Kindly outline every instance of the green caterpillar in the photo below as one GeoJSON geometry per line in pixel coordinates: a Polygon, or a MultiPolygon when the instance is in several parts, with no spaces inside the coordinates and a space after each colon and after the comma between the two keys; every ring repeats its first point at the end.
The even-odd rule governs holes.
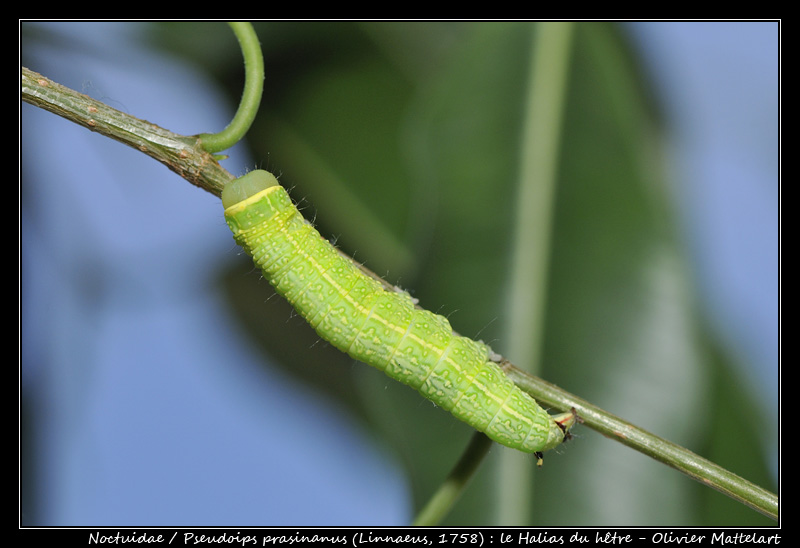
{"type": "Polygon", "coordinates": [[[436,404],[503,445],[538,455],[541,465],[541,452],[555,447],[564,440],[575,421],[574,412],[551,416],[507,377],[493,360],[488,345],[454,334],[447,318],[415,307],[413,299],[407,293],[388,290],[342,255],[305,220],[272,173],[256,170],[227,184],[222,194],[225,217],[237,243],[245,249],[279,294],[285,297],[323,339],[354,358],[382,370],[389,376],[414,388],[436,404]]]}

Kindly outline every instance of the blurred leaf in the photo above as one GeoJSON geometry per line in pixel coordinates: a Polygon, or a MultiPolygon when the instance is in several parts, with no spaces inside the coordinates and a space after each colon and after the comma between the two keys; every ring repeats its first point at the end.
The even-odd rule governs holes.
{"type": "MultiPolygon", "coordinates": [[[[307,216],[357,260],[412,292],[424,307],[448,316],[457,332],[486,341],[502,354],[505,294],[520,148],[522,111],[527,95],[530,34],[536,25],[525,23],[263,23],[258,26],[267,61],[267,92],[249,143],[262,165],[278,173],[307,216]]],[[[613,23],[581,23],[574,38],[554,220],[542,375],[564,388],[666,438],[712,457],[733,441],[738,455],[752,453],[740,440],[756,439],[758,425],[741,420],[718,422],[740,396],[726,384],[737,374],[720,355],[713,363],[707,359],[705,333],[697,316],[684,256],[676,234],[661,150],[660,121],[630,46],[613,23]]],[[[313,345],[314,333],[284,307],[244,287],[257,279],[237,271],[226,278],[234,307],[255,339],[289,371],[342,402],[405,460],[417,507],[425,502],[468,443],[471,430],[383,374],[352,362],[325,344],[313,345]]],[[[728,514],[716,511],[720,498],[682,475],[579,427],[574,440],[553,453],[534,474],[537,502],[529,523],[552,525],[676,525],[764,523],[752,510],[728,514]]],[[[449,519],[452,524],[492,524],[494,503],[506,494],[496,491],[495,457],[489,459],[449,519]]],[[[732,471],[754,480],[767,477],[761,458],[732,463],[732,471]]],[[[238,100],[239,87],[232,82],[237,53],[216,63],[220,80],[231,82],[231,102],[238,100]]]]}

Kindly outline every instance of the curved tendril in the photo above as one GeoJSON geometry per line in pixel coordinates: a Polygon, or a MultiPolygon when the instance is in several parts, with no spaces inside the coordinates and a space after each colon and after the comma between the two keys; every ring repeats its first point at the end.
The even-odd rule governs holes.
{"type": "Polygon", "coordinates": [[[263,56],[258,38],[251,24],[247,22],[228,22],[237,38],[243,53],[245,70],[245,84],[239,107],[232,121],[222,132],[210,134],[204,133],[199,135],[204,149],[212,154],[231,147],[243,137],[249,129],[258,111],[263,90],[264,74],[263,56]]]}

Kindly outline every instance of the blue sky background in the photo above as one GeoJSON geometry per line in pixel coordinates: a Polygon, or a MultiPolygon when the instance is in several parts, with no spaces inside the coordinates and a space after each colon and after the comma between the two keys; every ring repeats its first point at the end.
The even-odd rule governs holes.
{"type": "MultiPolygon", "coordinates": [[[[779,343],[779,239],[780,155],[779,37],[778,23],[638,23],[628,25],[649,62],[646,68],[662,93],[659,98],[666,110],[673,138],[671,145],[675,160],[675,176],[687,240],[690,244],[699,284],[719,334],[741,355],[742,366],[767,401],[777,402],[779,343]]],[[[772,412],[777,412],[777,404],[768,404],[772,412]]]]}
{"type": "MultiPolygon", "coordinates": [[[[147,157],[26,104],[21,105],[21,147],[38,159],[21,166],[26,183],[21,200],[21,388],[25,397],[26,419],[37,423],[33,471],[22,473],[35,478],[35,506],[23,498],[21,520],[52,525],[265,525],[265,507],[274,524],[401,525],[409,521],[410,495],[398,464],[332,408],[287,378],[258,366],[262,359],[235,330],[211,286],[217,273],[207,268],[221,257],[237,255],[217,199],[186,184],[147,157]],[[319,413],[297,415],[286,411],[293,406],[319,407],[319,413]],[[260,468],[269,472],[261,484],[249,471],[260,468]],[[324,454],[330,467],[320,471],[313,461],[324,454]],[[99,174],[92,180],[80,179],[86,171],[99,174]],[[291,450],[298,443],[308,448],[304,453],[291,450]],[[176,204],[182,204],[186,214],[175,215],[176,204]]],[[[736,350],[740,366],[760,394],[764,413],[778,421],[780,187],[779,42],[778,23],[629,23],[668,114],[681,215],[699,283],[716,331],[736,350]]],[[[31,68],[125,111],[187,135],[225,126],[233,113],[219,111],[224,102],[204,76],[158,52],[148,52],[137,35],[142,26],[113,23],[49,23],[67,35],[105,55],[85,56],[82,51],[48,49],[31,68]]],[[[226,165],[234,172],[256,164],[235,147],[226,165]]]]}

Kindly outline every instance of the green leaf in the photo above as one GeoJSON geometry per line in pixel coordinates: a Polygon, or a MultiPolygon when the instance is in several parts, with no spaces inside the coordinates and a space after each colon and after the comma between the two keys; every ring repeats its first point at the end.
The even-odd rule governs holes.
{"type": "MultiPolygon", "coordinates": [[[[503,354],[506,350],[508,286],[525,108],[530,99],[531,42],[537,26],[526,23],[326,23],[322,24],[272,23],[257,28],[265,49],[268,82],[261,114],[251,133],[252,154],[279,175],[310,219],[358,261],[413,293],[422,306],[447,316],[461,334],[482,339],[503,354]]],[[[574,32],[548,247],[543,330],[530,336],[542,340],[540,376],[638,425],[707,456],[718,455],[717,443],[756,439],[756,426],[737,420],[735,430],[722,428],[707,417],[723,420],[720,409],[735,407],[730,391],[719,381],[737,375],[729,364],[709,361],[704,327],[697,313],[685,253],[679,242],[663,161],[661,120],[630,46],[612,23],[580,23],[574,32]]],[[[677,525],[766,523],[749,509],[733,518],[713,510],[725,497],[580,426],[575,439],[547,457],[531,482],[500,480],[498,461],[534,468],[532,458],[497,446],[445,523],[490,524],[500,521],[494,510],[533,493],[534,501],[525,524],[558,525],[677,525]]],[[[252,267],[244,264],[226,278],[233,302],[255,339],[291,372],[342,403],[404,460],[417,508],[423,505],[467,446],[472,431],[403,386],[365,366],[352,365],[340,352],[311,343],[313,332],[281,305],[263,306],[264,300],[241,288],[256,278],[241,275],[252,267]]],[[[763,460],[752,457],[731,470],[751,479],[765,478],[763,460]]]]}

